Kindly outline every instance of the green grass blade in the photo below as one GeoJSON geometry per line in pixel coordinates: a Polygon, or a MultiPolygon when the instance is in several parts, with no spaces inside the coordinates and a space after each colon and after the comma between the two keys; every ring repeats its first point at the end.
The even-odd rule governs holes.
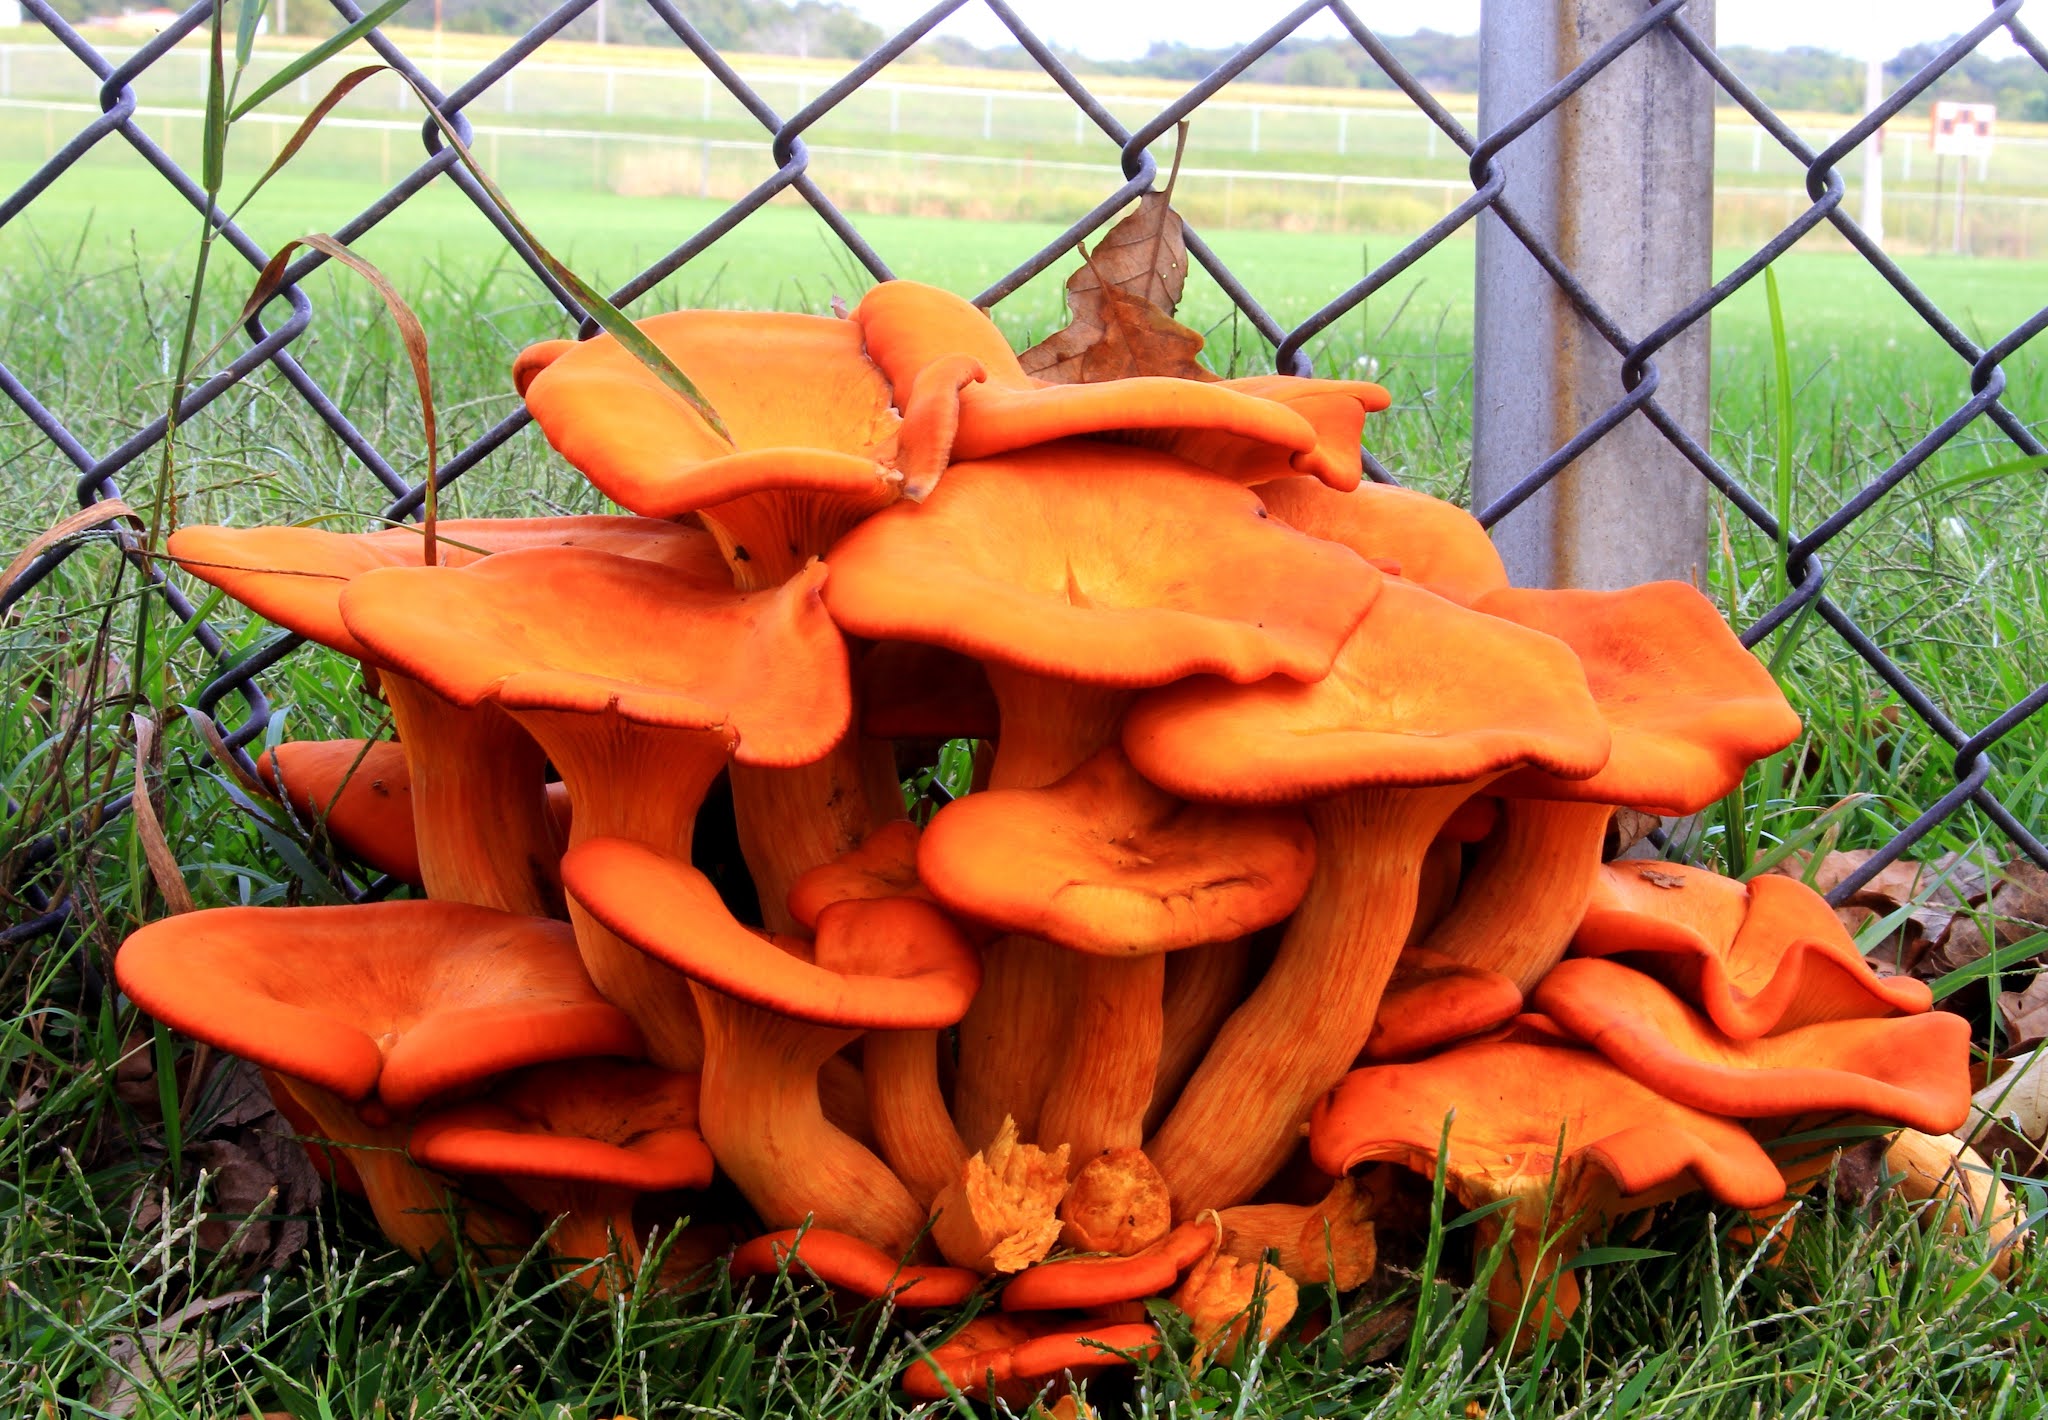
{"type": "Polygon", "coordinates": [[[268,6],[268,0],[242,0],[236,39],[236,69],[238,74],[246,69],[251,60],[258,27],[268,6]]]}
{"type": "Polygon", "coordinates": [[[408,0],[387,0],[358,20],[294,59],[265,81],[247,98],[238,103],[228,115],[229,121],[238,120],[263,102],[356,41],[402,9],[408,0]]]}
{"type": "Polygon", "coordinates": [[[205,103],[203,126],[202,183],[210,197],[219,193],[224,179],[226,139],[230,121],[226,112],[227,103],[221,7],[217,3],[211,17],[208,85],[205,103]]]}

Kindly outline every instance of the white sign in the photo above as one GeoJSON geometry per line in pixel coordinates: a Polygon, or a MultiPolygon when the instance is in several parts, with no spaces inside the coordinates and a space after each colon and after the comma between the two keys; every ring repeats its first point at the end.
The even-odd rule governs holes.
{"type": "Polygon", "coordinates": [[[1992,150],[1995,106],[1990,104],[1937,101],[1932,108],[1932,151],[1935,155],[1988,156],[1992,150]]]}

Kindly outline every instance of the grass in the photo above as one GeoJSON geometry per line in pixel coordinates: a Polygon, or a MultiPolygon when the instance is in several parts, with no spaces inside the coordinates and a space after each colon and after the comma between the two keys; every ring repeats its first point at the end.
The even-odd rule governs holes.
{"type": "MultiPolygon", "coordinates": [[[[510,1277],[435,1277],[396,1258],[348,1203],[261,1205],[234,1193],[235,1086],[136,1018],[108,988],[110,952],[131,926],[162,910],[130,818],[91,819],[133,781],[130,709],[166,718],[158,777],[165,835],[200,903],[322,901],[341,888],[300,829],[257,816],[175,707],[194,701],[212,665],[169,617],[139,618],[137,575],[103,548],[75,555],[0,627],[0,883],[10,903],[39,867],[27,846],[56,823],[84,824],[53,868],[75,886],[77,928],[0,956],[0,1341],[0,1409],[9,1415],[598,1416],[885,1414],[916,1330],[871,1312],[839,1317],[815,1294],[788,1288],[578,1305],[531,1266],[510,1277]]],[[[1588,1304],[1556,1347],[1519,1359],[1489,1352],[1466,1255],[1472,1220],[1443,1219],[1445,1267],[1397,1256],[1385,1293],[1335,1310],[1322,1336],[1189,1376],[1174,1354],[1096,1392],[1138,1415],[2034,1415],[2048,1408],[2040,1341],[2048,1274],[2036,1253],[2003,1289],[1986,1280],[1980,1243],[1920,1234],[1896,1203],[1868,1210],[1824,1199],[1804,1210],[1782,1262],[1725,1243],[1726,1222],[1693,1205],[1667,1210],[1648,1237],[1657,1254],[1588,1263],[1588,1304]],[[1419,1341],[1381,1354],[1380,1333],[1417,1311],[1419,1341]]],[[[1787,336],[1776,342],[1762,289],[1744,290],[1716,317],[1713,450],[1761,497],[1810,527],[1967,395],[1963,369],[1853,257],[1796,252],[1775,268],[1787,336]]],[[[2048,680],[2048,486],[1980,422],[1892,493],[1830,549],[1831,593],[1967,728],[2048,680]]],[[[114,446],[162,408],[174,361],[197,222],[123,163],[96,158],[0,233],[0,358],[96,451],[114,446]]],[[[1736,870],[1790,844],[1875,844],[1950,784],[1950,753],[1814,620],[1766,641],[1810,733],[1696,825],[1690,848],[1736,870]]],[[[459,198],[437,189],[362,241],[426,322],[446,448],[458,448],[510,411],[509,357],[562,322],[459,198]]],[[[1323,371],[1376,374],[1397,398],[1369,433],[1376,453],[1403,477],[1454,497],[1464,490],[1472,415],[1470,246],[1450,243],[1312,347],[1323,371]]],[[[362,467],[271,371],[229,392],[184,431],[165,486],[149,458],[122,474],[138,509],[164,493],[184,521],[333,518],[351,527],[383,501],[362,467]]],[[[294,352],[372,444],[413,477],[424,463],[416,398],[388,319],[367,289],[323,274],[309,285],[319,316],[294,352]]],[[[866,282],[813,216],[779,205],[761,213],[646,302],[822,308],[866,282]]],[[[584,273],[617,281],[716,213],[715,203],[513,189],[533,227],[584,273]]],[[[1393,241],[1223,230],[1215,244],[1284,322],[1298,320],[1394,249],[1393,241]]],[[[861,225],[898,271],[972,292],[1051,236],[1052,226],[876,217],[861,225]]],[[[528,430],[453,488],[444,516],[594,509],[599,500],[528,430]]],[[[380,717],[338,657],[304,648],[267,676],[275,737],[370,733],[380,717]]],[[[2044,266],[1928,260],[1912,274],[1981,340],[2019,323],[2039,302],[2044,266]]],[[[0,419],[0,467],[15,495],[0,512],[0,548],[18,546],[69,508],[69,467],[10,409],[0,419]]],[[[250,227],[266,245],[337,224],[369,199],[375,179],[284,177],[252,208],[250,227]]],[[[1773,543],[1732,516],[1716,532],[1705,580],[1739,622],[1763,613],[1780,587],[1773,543]]],[[[2002,745],[1994,786],[2025,822],[2048,820],[2048,725],[2037,718],[2002,745]]],[[[1257,370],[1264,348],[1199,278],[1186,307],[1223,367],[1257,370]]],[[[1013,340],[1034,340],[1058,323],[1060,268],[1001,309],[1013,340]]],[[[251,276],[222,257],[207,288],[199,345],[230,321],[251,276]]],[[[2004,853],[1981,820],[1964,813],[1915,852],[2004,853]]],[[[2024,353],[2009,365],[2014,409],[2042,409],[2041,363],[2024,353]]],[[[211,609],[234,648],[263,637],[230,606],[211,609]]]]}

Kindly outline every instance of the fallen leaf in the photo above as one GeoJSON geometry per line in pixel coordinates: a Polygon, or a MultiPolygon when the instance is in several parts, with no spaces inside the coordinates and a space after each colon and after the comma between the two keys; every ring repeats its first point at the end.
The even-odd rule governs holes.
{"type": "MultiPolygon", "coordinates": [[[[1986,879],[1981,865],[1959,854],[1948,854],[1928,863],[1902,858],[1887,865],[1834,910],[1850,933],[1860,933],[1875,918],[1911,909],[1887,939],[1872,946],[1868,956],[1928,980],[1951,968],[1927,969],[1922,965],[1927,953],[1947,935],[1957,913],[1981,899],[1986,879]]],[[[1831,892],[1869,861],[1876,849],[1835,851],[1824,855],[1810,877],[1812,887],[1824,894],[1831,892]]],[[[1772,871],[1806,881],[1812,855],[1794,852],[1772,871]]]]}
{"type": "Polygon", "coordinates": [[[1603,844],[1602,861],[1613,861],[1622,857],[1661,826],[1663,821],[1660,817],[1624,807],[1613,810],[1603,844]]]}
{"type": "Polygon", "coordinates": [[[1959,911],[1943,936],[1927,954],[1925,964],[1916,963],[1915,974],[1928,980],[1989,956],[1994,944],[2001,950],[2048,930],[2048,872],[2022,857],[2001,867],[1988,895],[1974,904],[1976,911],[1959,911]]]}
{"type": "Polygon", "coordinates": [[[1183,222],[1170,204],[1187,132],[1183,123],[1173,168],[1165,188],[1143,194],[1134,210],[1115,223],[1092,252],[1081,247],[1083,263],[1065,283],[1071,323],[1019,356],[1025,373],[1052,384],[1084,383],[1146,375],[1213,381],[1218,378],[1198,362],[1204,337],[1172,319],[1184,291],[1188,267],[1183,222]]]}
{"type": "Polygon", "coordinates": [[[1998,995],[1997,1006],[2007,1050],[2025,1050],[2048,1039],[2048,971],[2037,973],[2024,991],[2004,991],[1998,995]]]}
{"type": "Polygon", "coordinates": [[[1974,1095],[1972,1120],[1965,1141],[1986,1155],[2008,1154],[2010,1167],[2019,1172],[2040,1177],[2044,1163],[2048,1163],[2048,1045],[2040,1046],[2012,1063],[2012,1067],[1989,1082],[1974,1095]]]}

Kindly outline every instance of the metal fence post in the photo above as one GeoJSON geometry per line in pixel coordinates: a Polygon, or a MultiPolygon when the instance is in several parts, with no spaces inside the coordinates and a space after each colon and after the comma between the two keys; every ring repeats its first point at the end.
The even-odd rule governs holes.
{"type": "MultiPolygon", "coordinates": [[[[1661,29],[1648,35],[1496,158],[1506,173],[1506,197],[1630,337],[1645,335],[1711,283],[1713,85],[1708,75],[1661,29]]],[[[1620,359],[1491,211],[1480,219],[1477,244],[1473,485],[1475,508],[1491,503],[1621,397],[1620,359]]],[[[1704,579],[1708,485],[1646,419],[1633,414],[1493,528],[1512,579],[1520,585],[1612,588],[1657,578],[1704,579]]],[[[1498,130],[1643,12],[1643,0],[1484,0],[1481,12],[1480,132],[1498,130]]],[[[1702,442],[1710,419],[1707,323],[1699,322],[1655,354],[1659,402],[1702,442]]],[[[1681,12],[1703,35],[1712,35],[1712,0],[1693,0],[1681,12]]]]}

